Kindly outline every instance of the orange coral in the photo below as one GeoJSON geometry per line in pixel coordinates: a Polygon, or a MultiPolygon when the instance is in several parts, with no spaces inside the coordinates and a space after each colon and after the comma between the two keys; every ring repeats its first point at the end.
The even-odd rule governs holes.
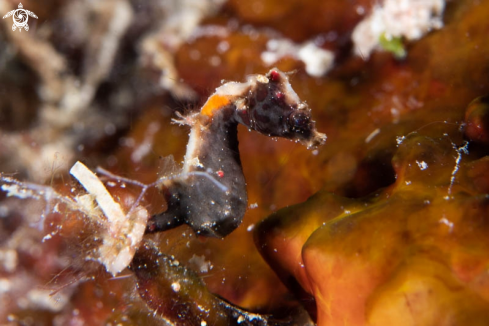
{"type": "Polygon", "coordinates": [[[396,183],[363,199],[347,199],[325,192],[320,192],[304,203],[279,211],[260,224],[256,233],[257,246],[285,282],[293,287],[296,282],[316,299],[319,325],[334,325],[341,321],[347,325],[409,325],[413,323],[420,325],[483,324],[489,322],[487,272],[489,241],[486,236],[489,226],[487,219],[489,207],[487,196],[473,188],[473,177],[467,175],[474,164],[482,164],[487,167],[487,159],[473,161],[464,156],[459,164],[455,159],[462,150],[453,147],[449,135],[440,133],[431,138],[416,132],[403,140],[393,160],[397,176],[396,183]]]}

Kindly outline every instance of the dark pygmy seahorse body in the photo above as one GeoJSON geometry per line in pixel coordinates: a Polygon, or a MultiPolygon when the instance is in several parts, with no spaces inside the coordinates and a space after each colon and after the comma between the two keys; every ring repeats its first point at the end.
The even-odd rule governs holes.
{"type": "Polygon", "coordinates": [[[165,212],[155,215],[149,220],[146,232],[150,233],[169,229],[185,223],[191,226],[196,233],[205,236],[224,237],[238,227],[241,222],[247,207],[247,196],[245,179],[242,170],[238,147],[237,130],[238,122],[268,136],[281,137],[300,142],[311,148],[324,143],[327,137],[317,131],[307,104],[301,101],[290,85],[287,75],[277,69],[272,69],[265,75],[252,75],[243,83],[229,82],[216,89],[199,112],[183,118],[180,122],[191,126],[191,130],[182,172],[178,177],[169,179],[163,182],[168,202],[168,208],[165,212]]]}

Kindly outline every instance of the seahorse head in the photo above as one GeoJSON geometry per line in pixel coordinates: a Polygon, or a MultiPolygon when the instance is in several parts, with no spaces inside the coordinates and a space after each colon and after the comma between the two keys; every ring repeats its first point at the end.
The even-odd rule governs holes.
{"type": "Polygon", "coordinates": [[[311,115],[311,111],[307,104],[301,100],[293,89],[286,74],[275,68],[269,71],[266,75],[253,75],[248,78],[248,82],[249,88],[247,92],[242,98],[241,102],[237,101],[237,110],[238,120],[250,128],[267,135],[275,137],[281,137],[301,142],[310,147],[317,146],[325,142],[326,137],[324,134],[318,133],[315,127],[315,123],[312,119],[311,115]]]}

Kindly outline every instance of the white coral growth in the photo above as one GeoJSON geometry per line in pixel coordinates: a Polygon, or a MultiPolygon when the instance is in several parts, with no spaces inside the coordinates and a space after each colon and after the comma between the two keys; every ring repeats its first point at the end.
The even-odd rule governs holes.
{"type": "Polygon", "coordinates": [[[373,50],[379,46],[379,41],[382,35],[387,39],[399,37],[404,37],[409,40],[415,40],[420,38],[432,29],[438,29],[443,26],[442,15],[445,4],[445,0],[385,0],[382,6],[376,5],[369,16],[368,16],[357,25],[352,35],[355,54],[367,58],[373,50]]]}
{"type": "MultiPolygon", "coordinates": [[[[149,215],[146,209],[139,204],[141,197],[135,201],[128,212],[124,212],[119,203],[115,201],[99,178],[82,163],[78,162],[73,165],[70,172],[85,189],[88,193],[73,197],[62,195],[50,187],[19,181],[13,178],[0,175],[1,190],[6,192],[8,196],[26,199],[44,200],[47,207],[38,223],[41,229],[44,223],[44,218],[52,212],[58,212],[58,204],[63,202],[69,210],[80,212],[88,219],[101,227],[102,233],[96,236],[102,236],[102,244],[86,258],[96,260],[103,264],[108,272],[115,276],[129,265],[143,238],[149,215]],[[56,204],[51,206],[52,202],[56,204]]],[[[54,231],[44,237],[43,241],[51,238],[58,231],[54,231]]],[[[0,254],[0,263],[2,258],[0,254]]]]}
{"type": "Polygon", "coordinates": [[[98,177],[84,165],[78,161],[70,170],[70,174],[74,176],[86,190],[89,195],[93,197],[106,218],[104,222],[105,232],[102,245],[98,249],[98,255],[97,260],[101,262],[106,268],[108,272],[112,273],[114,276],[128,266],[132,259],[136,250],[142,240],[149,215],[146,209],[140,206],[135,207],[125,214],[119,204],[112,197],[98,177]]]}
{"type": "Polygon", "coordinates": [[[262,61],[269,66],[271,66],[284,57],[289,57],[298,59],[304,62],[306,71],[311,76],[316,77],[320,77],[324,75],[332,68],[334,61],[334,56],[333,52],[318,47],[313,41],[308,41],[302,44],[297,44],[287,39],[272,39],[267,42],[267,51],[264,51],[261,55],[262,61]]]}

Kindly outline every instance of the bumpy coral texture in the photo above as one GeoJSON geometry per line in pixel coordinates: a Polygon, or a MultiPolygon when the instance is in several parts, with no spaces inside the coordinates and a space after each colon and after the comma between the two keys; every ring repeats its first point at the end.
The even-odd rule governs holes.
{"type": "Polygon", "coordinates": [[[489,243],[485,236],[489,226],[488,216],[489,202],[485,189],[476,184],[480,178],[487,178],[488,161],[486,157],[474,160],[467,158],[464,146],[457,147],[448,134],[438,129],[429,133],[416,131],[403,139],[392,161],[397,177],[396,183],[363,199],[350,199],[321,191],[303,203],[281,210],[260,224],[257,231],[257,245],[284,281],[294,288],[295,282],[306,292],[313,295],[317,302],[318,325],[336,324],[341,319],[348,325],[413,325],[483,325],[489,321],[488,306],[487,252],[489,243]]]}

